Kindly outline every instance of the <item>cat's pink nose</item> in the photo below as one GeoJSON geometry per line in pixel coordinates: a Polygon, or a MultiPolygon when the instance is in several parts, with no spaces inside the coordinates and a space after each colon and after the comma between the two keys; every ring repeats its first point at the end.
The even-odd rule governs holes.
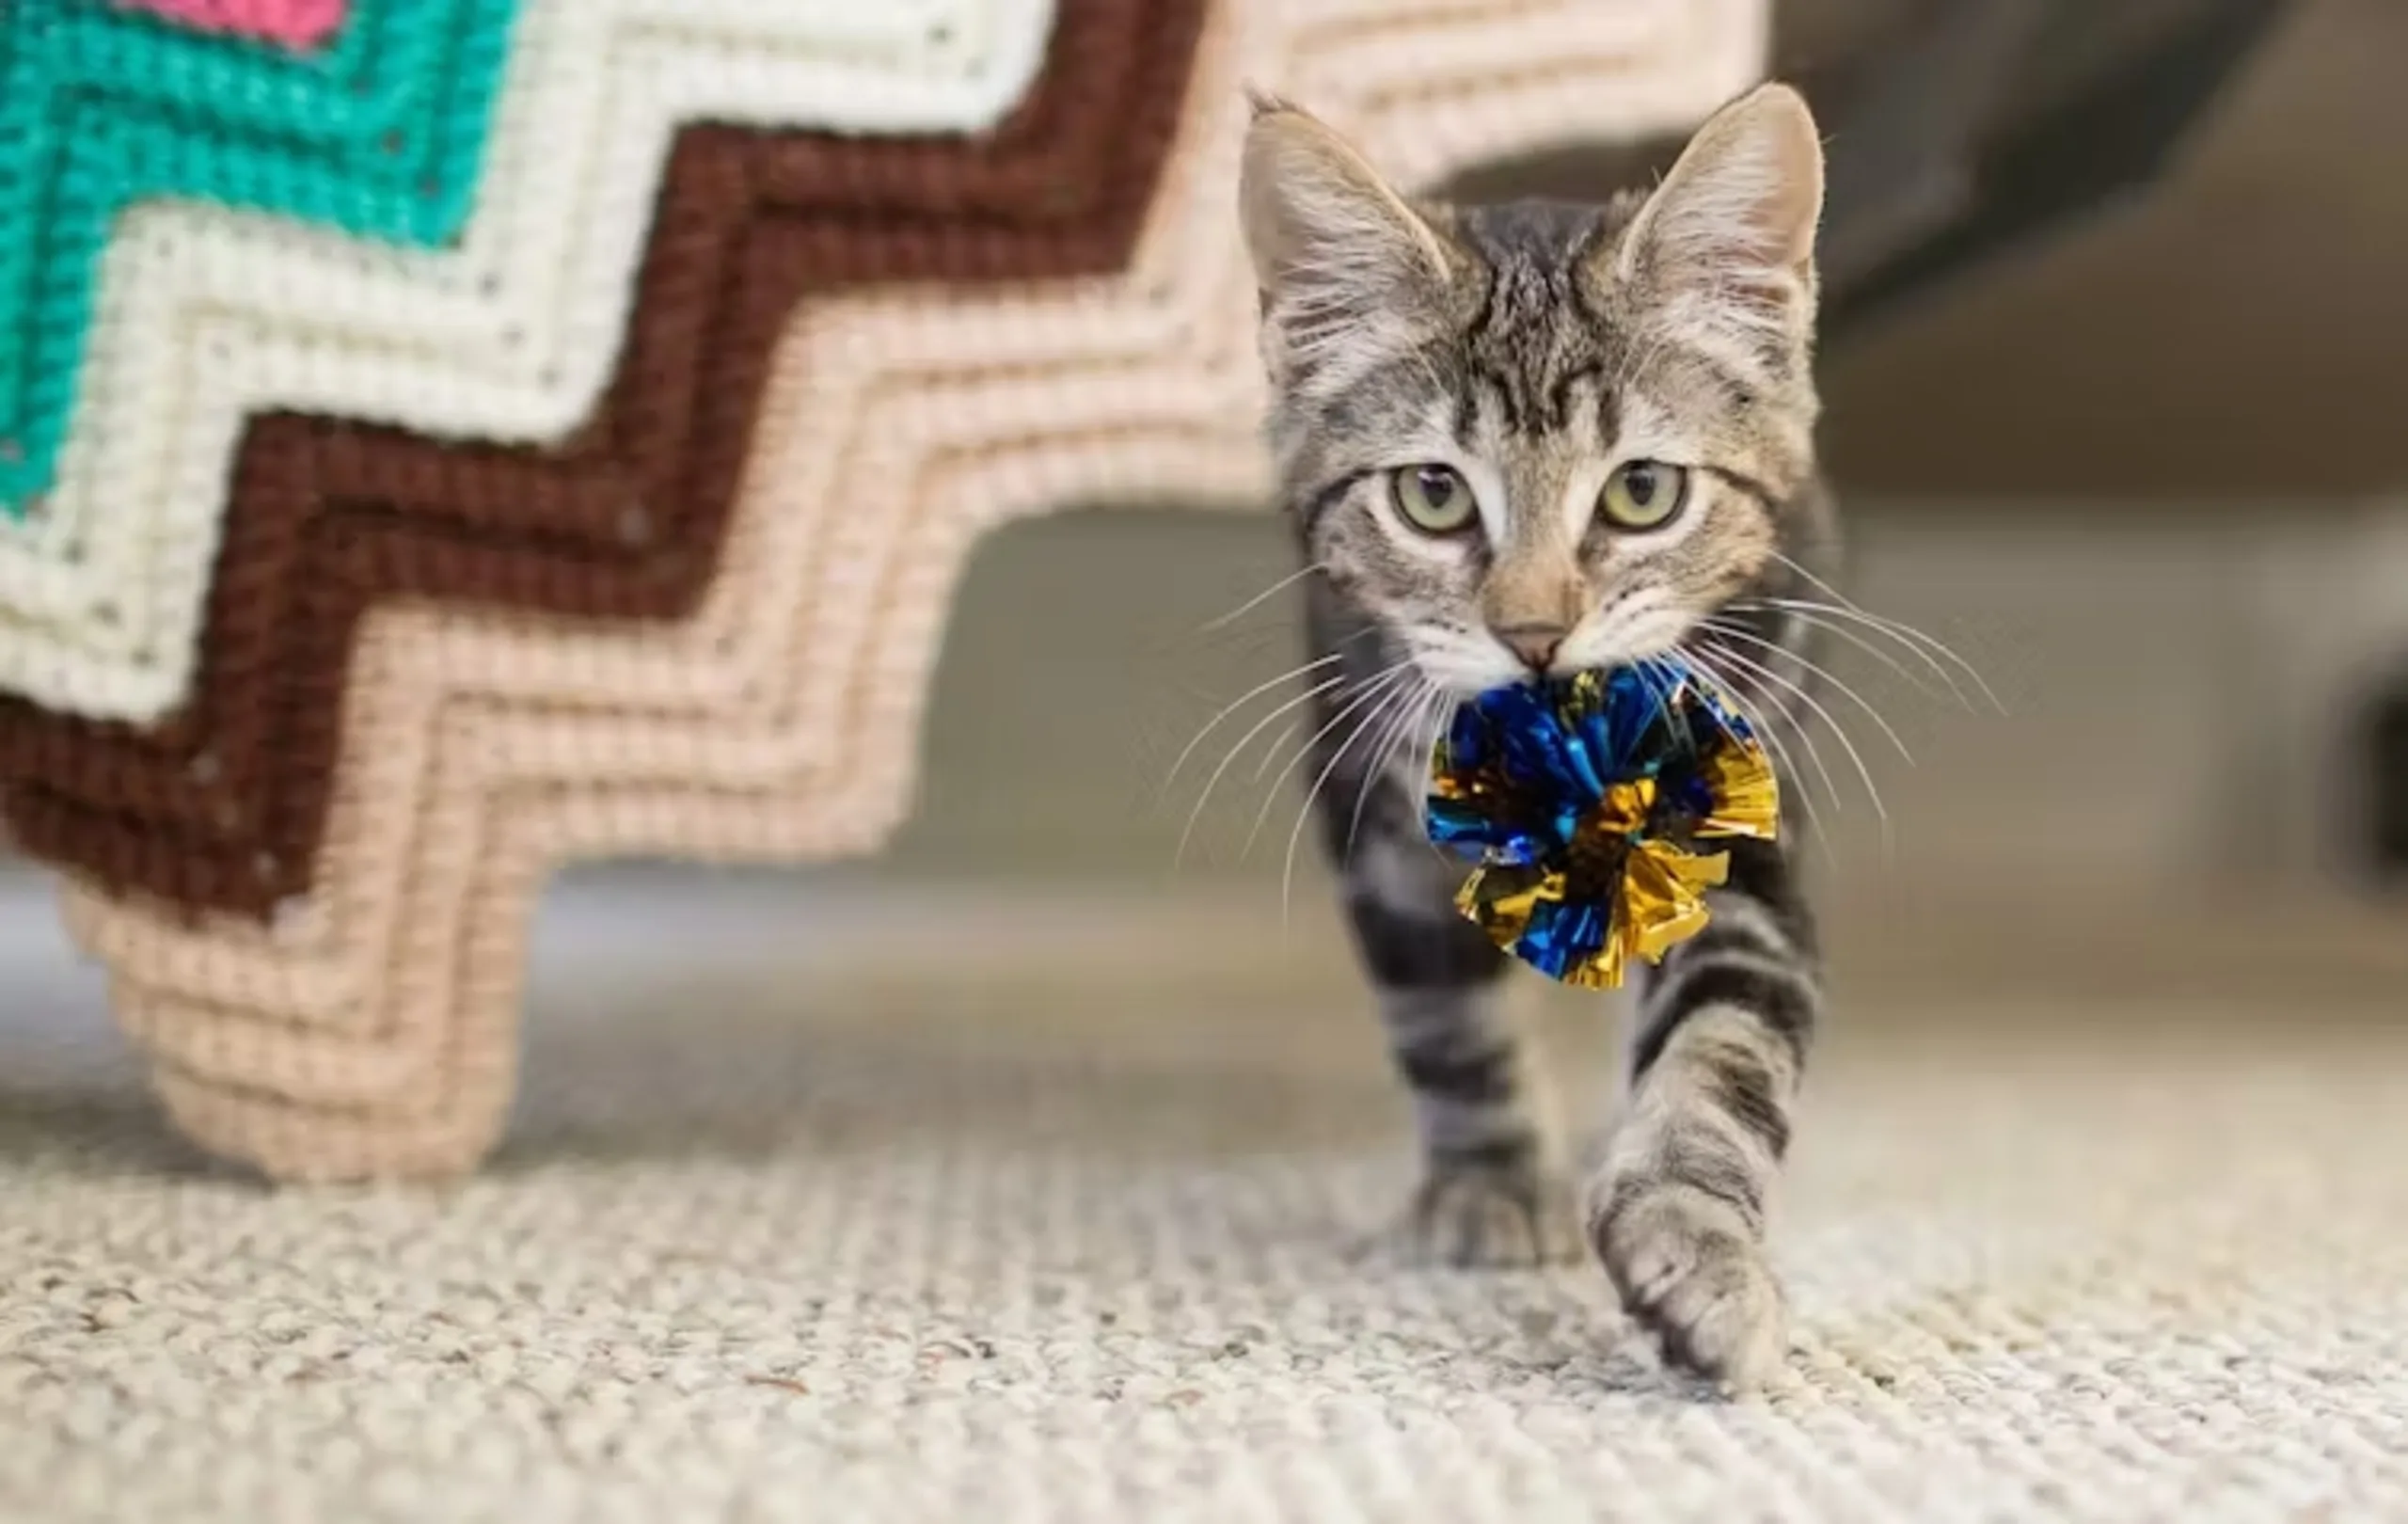
{"type": "Polygon", "coordinates": [[[1493,627],[1493,633],[1535,673],[1545,674],[1569,632],[1563,626],[1543,623],[1526,623],[1510,626],[1493,627]]]}

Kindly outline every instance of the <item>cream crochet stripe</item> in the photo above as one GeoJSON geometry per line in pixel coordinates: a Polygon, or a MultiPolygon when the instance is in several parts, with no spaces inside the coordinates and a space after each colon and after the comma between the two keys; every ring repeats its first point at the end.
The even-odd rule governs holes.
{"type": "Polygon", "coordinates": [[[178,1120],[205,1145],[291,1178],[436,1173],[470,1167],[493,1140],[515,1081],[516,1013],[530,909],[549,870],[569,860],[638,850],[721,858],[819,859],[874,849],[908,796],[922,707],[943,623],[968,549],[992,525],[1073,500],[1261,501],[1250,291],[1230,208],[1246,83],[1308,101],[1404,181],[1419,183],[1565,139],[1623,137],[1685,126],[1741,87],[1761,69],[1767,23],[1761,0],[1527,0],[1508,5],[1351,0],[1222,0],[1209,19],[1188,111],[1131,269],[1108,278],[970,295],[863,297],[801,308],[782,339],[720,575],[694,618],[670,627],[598,630],[427,609],[383,609],[363,630],[350,676],[340,781],[310,899],[270,928],[226,919],[194,927],[87,889],[70,896],[76,931],[110,965],[122,1018],[156,1061],[159,1085],[178,1120]]]}

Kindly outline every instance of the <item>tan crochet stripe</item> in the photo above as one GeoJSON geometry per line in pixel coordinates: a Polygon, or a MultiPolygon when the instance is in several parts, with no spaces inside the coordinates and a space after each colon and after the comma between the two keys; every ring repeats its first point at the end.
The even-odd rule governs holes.
{"type": "Polygon", "coordinates": [[[574,857],[647,849],[721,857],[814,858],[869,849],[891,827],[908,792],[921,703],[952,589],[975,535],[1003,519],[1075,500],[1260,499],[1249,292],[1228,210],[1247,80],[1314,102],[1402,176],[1423,182],[1562,138],[1651,133],[1696,119],[1760,66],[1764,14],[1754,0],[1532,0],[1511,7],[1363,0],[1226,0],[1209,18],[1185,117],[1133,262],[1122,275],[992,294],[858,296],[799,310],[779,341],[721,572],[690,620],[663,628],[594,628],[423,608],[380,611],[364,627],[351,675],[339,783],[308,912],[273,930],[233,921],[189,927],[94,892],[74,898],[79,932],[114,965],[125,1019],[159,1059],[163,1092],[201,1141],[286,1175],[331,1176],[460,1169],[488,1144],[509,1093],[527,912],[550,865],[574,857]]]}

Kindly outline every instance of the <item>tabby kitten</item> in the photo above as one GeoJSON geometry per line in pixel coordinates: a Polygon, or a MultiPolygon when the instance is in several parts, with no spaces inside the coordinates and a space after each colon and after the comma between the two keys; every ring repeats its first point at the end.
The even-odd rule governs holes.
{"type": "MultiPolygon", "coordinates": [[[[1823,166],[1815,125],[1798,93],[1766,85],[1716,114],[1656,188],[1597,206],[1530,202],[1461,209],[1407,199],[1333,131],[1290,104],[1259,99],[1244,150],[1241,212],[1263,306],[1260,344],[1275,397],[1267,433],[1306,561],[1321,715],[1310,765],[1357,942],[1418,1118],[1426,1172],[1409,1221],[1420,1247],[1465,1263],[1549,1253],[1573,1196],[1551,1178],[1494,988],[1506,959],[1451,907],[1463,872],[1426,845],[1419,823],[1427,743],[1450,700],[1513,680],[1690,651],[1762,714],[1803,697],[1807,630],[1779,611],[1831,541],[1812,437],[1818,404],[1810,366],[1823,166]]],[[[1643,978],[1626,1106],[1580,1197],[1579,1222],[1630,1311],[1673,1365],[1735,1385],[1753,1384],[1784,1357],[1784,1306],[1764,1249],[1766,1213],[1819,997],[1814,932],[1784,846],[1740,842],[1708,927],[1643,978]]]]}

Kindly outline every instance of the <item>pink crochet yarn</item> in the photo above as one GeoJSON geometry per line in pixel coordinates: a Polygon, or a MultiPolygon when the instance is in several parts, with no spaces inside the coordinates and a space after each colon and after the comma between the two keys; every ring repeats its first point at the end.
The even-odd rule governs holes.
{"type": "Polygon", "coordinates": [[[297,51],[315,47],[339,28],[344,19],[350,0],[119,0],[123,6],[154,13],[179,23],[205,30],[227,32],[260,38],[297,51]]]}

